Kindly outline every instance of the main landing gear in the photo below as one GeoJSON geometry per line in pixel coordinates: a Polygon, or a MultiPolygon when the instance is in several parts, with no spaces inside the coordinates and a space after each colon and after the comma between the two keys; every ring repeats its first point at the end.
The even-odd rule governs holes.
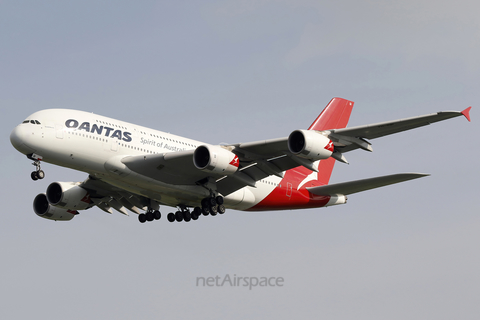
{"type": "Polygon", "coordinates": [[[181,207],[180,210],[175,213],[170,213],[167,215],[167,219],[170,223],[175,221],[179,222],[183,221],[188,222],[191,220],[197,220],[202,214],[205,216],[211,215],[214,216],[218,214],[223,214],[226,210],[223,204],[224,200],[221,196],[215,197],[209,197],[202,200],[202,207],[195,207],[191,213],[187,207],[181,207]]]}
{"type": "Polygon", "coordinates": [[[148,221],[150,222],[154,220],[158,220],[161,218],[161,214],[160,211],[149,208],[146,213],[139,214],[138,218],[141,223],[146,223],[144,222],[148,221]]]}
{"type": "Polygon", "coordinates": [[[43,170],[41,170],[40,160],[36,160],[32,163],[36,168],[36,170],[31,173],[31,176],[32,180],[37,181],[35,180],[43,179],[45,176],[45,174],[43,170]]]}

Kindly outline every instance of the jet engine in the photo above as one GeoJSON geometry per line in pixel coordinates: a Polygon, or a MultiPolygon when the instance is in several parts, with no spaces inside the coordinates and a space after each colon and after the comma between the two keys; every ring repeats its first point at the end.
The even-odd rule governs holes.
{"type": "Polygon", "coordinates": [[[66,209],[57,207],[50,205],[47,199],[46,194],[42,193],[36,196],[33,203],[33,208],[35,213],[40,217],[51,220],[60,221],[68,221],[72,219],[78,212],[71,210],[66,209]]]}
{"type": "Polygon", "coordinates": [[[291,153],[299,157],[315,161],[329,158],[333,154],[334,150],[333,142],[328,138],[321,134],[315,131],[307,130],[294,130],[290,135],[288,139],[288,147],[291,153]]]}
{"type": "Polygon", "coordinates": [[[49,203],[53,206],[66,209],[75,210],[83,210],[89,208],[94,205],[90,199],[88,192],[77,184],[73,182],[52,182],[48,187],[46,193],[46,197],[49,203]]]}
{"type": "Polygon", "coordinates": [[[237,155],[226,149],[219,146],[203,145],[196,148],[194,152],[193,159],[194,164],[197,168],[201,170],[218,174],[227,175],[233,174],[238,170],[239,166],[239,159],[237,155]]]}

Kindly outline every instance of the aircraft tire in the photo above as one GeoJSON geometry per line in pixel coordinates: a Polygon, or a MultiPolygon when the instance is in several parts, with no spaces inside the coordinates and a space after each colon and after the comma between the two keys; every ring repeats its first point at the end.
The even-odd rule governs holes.
{"type": "Polygon", "coordinates": [[[181,222],[183,219],[183,213],[181,211],[177,211],[175,214],[175,218],[177,222],[181,222]]]}
{"type": "Polygon", "coordinates": [[[149,222],[154,220],[154,216],[153,212],[150,211],[145,214],[146,216],[146,220],[149,221],[149,222]]]}
{"type": "Polygon", "coordinates": [[[173,213],[169,213],[167,216],[167,220],[170,222],[174,222],[176,219],[175,214],[173,213]]]}
{"type": "Polygon", "coordinates": [[[208,197],[208,205],[211,206],[211,207],[216,205],[217,203],[216,199],[214,197],[210,197],[209,199],[208,197]]]}
{"type": "Polygon", "coordinates": [[[202,213],[202,209],[198,208],[200,207],[195,207],[192,213],[192,219],[197,220],[202,213]],[[194,218],[195,217],[197,218],[194,218]]]}
{"type": "Polygon", "coordinates": [[[38,179],[43,179],[45,176],[45,174],[43,170],[40,170],[36,172],[36,175],[38,179]]]}
{"type": "Polygon", "coordinates": [[[218,211],[217,206],[214,206],[210,207],[210,213],[213,217],[214,216],[216,215],[218,211]]]}
{"type": "Polygon", "coordinates": [[[155,220],[159,220],[161,218],[161,214],[160,211],[156,210],[152,213],[154,214],[154,218],[155,220]]]}
{"type": "Polygon", "coordinates": [[[138,218],[140,223],[145,223],[147,219],[146,220],[146,215],[142,213],[143,214],[139,214],[138,218]]]}
{"type": "Polygon", "coordinates": [[[226,210],[224,205],[223,204],[219,204],[221,205],[218,205],[217,210],[219,214],[221,214],[225,213],[226,210]]]}
{"type": "Polygon", "coordinates": [[[209,207],[203,207],[202,212],[204,216],[208,216],[210,212],[210,211],[209,207]]]}

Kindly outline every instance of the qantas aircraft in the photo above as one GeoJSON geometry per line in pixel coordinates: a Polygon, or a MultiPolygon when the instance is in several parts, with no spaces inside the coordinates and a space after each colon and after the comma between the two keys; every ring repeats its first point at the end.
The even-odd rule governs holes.
{"type": "Polygon", "coordinates": [[[323,207],[347,203],[347,195],[426,176],[418,173],[404,173],[328,185],[335,161],[348,163],[344,154],[355,149],[373,151],[369,140],[463,115],[470,121],[470,107],[462,111],[447,111],[421,116],[369,125],[346,128],[354,102],[334,97],[307,130],[300,129],[283,138],[225,145],[212,145],[87,112],[63,109],[52,109],[39,111],[29,116],[11,132],[10,140],[13,146],[32,160],[37,169],[30,174],[33,180],[43,179],[45,174],[41,167],[41,161],[85,172],[89,176],[84,182],[52,182],[45,192],[36,196],[33,203],[34,212],[40,217],[53,220],[70,220],[81,211],[95,206],[109,213],[114,209],[127,216],[129,211],[137,213],[140,223],[161,219],[160,206],[174,207],[178,211],[167,214],[169,222],[197,220],[201,215],[223,214],[227,208],[253,211],[297,209],[323,207]]]}

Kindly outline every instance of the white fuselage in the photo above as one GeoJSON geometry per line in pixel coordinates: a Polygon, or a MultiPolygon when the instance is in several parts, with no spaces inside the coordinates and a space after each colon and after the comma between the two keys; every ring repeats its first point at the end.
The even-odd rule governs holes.
{"type": "MultiPolygon", "coordinates": [[[[42,161],[85,172],[112,185],[136,194],[145,196],[162,204],[175,207],[181,204],[189,206],[196,206],[202,198],[209,196],[209,191],[201,186],[167,184],[142,175],[132,174],[126,176],[116,173],[111,167],[119,164],[122,157],[139,155],[158,154],[187,150],[193,150],[204,143],[178,136],[87,112],[63,109],[50,109],[37,112],[28,117],[26,121],[15,128],[11,135],[11,140],[16,149],[27,155],[40,156],[42,161]]],[[[275,176],[271,176],[256,184],[256,188],[248,187],[243,188],[225,197],[225,207],[234,209],[245,210],[254,206],[270,194],[281,179],[275,176]]]]}

